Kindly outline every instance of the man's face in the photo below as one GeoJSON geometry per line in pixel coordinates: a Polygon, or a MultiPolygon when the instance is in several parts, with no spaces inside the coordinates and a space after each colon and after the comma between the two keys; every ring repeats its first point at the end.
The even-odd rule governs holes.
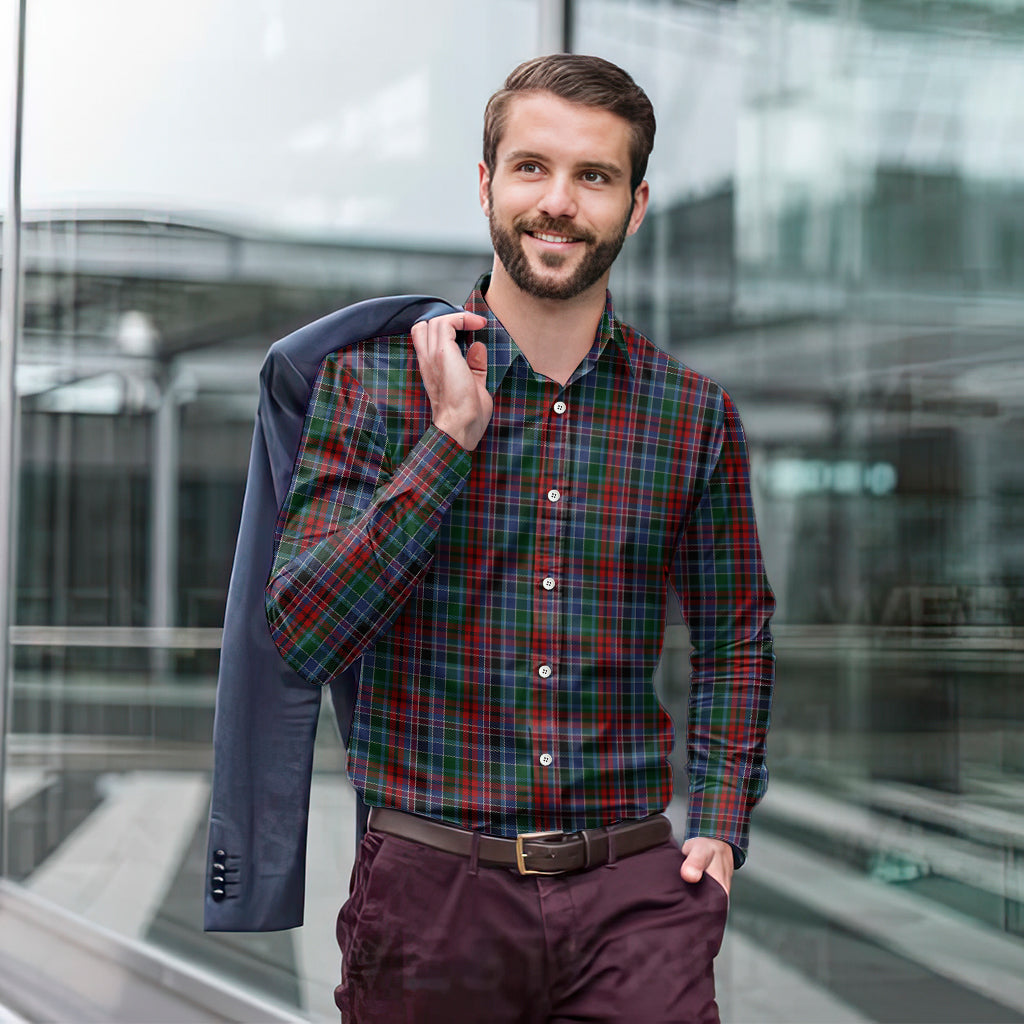
{"type": "Polygon", "coordinates": [[[480,166],[480,200],[489,220],[491,236],[497,258],[516,286],[526,294],[545,299],[571,299],[590,289],[604,290],[611,266],[627,236],[637,230],[647,208],[647,185],[644,181],[633,194],[630,188],[630,127],[624,119],[605,110],[571,103],[545,92],[525,94],[511,100],[505,130],[497,148],[493,177],[480,166]]]}

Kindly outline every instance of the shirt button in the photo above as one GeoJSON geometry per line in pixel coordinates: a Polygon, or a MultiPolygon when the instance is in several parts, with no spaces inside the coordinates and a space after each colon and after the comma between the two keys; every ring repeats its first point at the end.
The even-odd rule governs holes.
{"type": "Polygon", "coordinates": [[[538,675],[542,678],[546,679],[550,677],[552,673],[552,669],[550,665],[542,664],[538,669],[538,675]]]}
{"type": "Polygon", "coordinates": [[[553,503],[558,502],[561,496],[559,490],[552,488],[547,493],[548,500],[553,503]]]}
{"type": "Polygon", "coordinates": [[[553,758],[550,753],[544,752],[539,757],[539,762],[542,766],[546,767],[552,765],[553,758]]]}
{"type": "Polygon", "coordinates": [[[553,410],[557,415],[561,415],[565,413],[567,409],[567,404],[563,401],[560,400],[555,402],[553,406],[553,410]]]}
{"type": "Polygon", "coordinates": [[[555,586],[555,582],[554,578],[550,577],[545,577],[542,582],[542,586],[545,590],[549,591],[553,590],[555,586]]]}

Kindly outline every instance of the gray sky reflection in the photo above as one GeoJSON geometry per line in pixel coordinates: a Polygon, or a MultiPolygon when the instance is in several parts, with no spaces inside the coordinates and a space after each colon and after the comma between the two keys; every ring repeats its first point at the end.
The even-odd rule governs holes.
{"type": "Polygon", "coordinates": [[[375,0],[374,4],[311,0],[146,0],[145,4],[113,0],[32,0],[29,7],[23,199],[27,208],[66,205],[138,205],[212,211],[255,223],[312,233],[385,239],[429,239],[432,244],[486,244],[486,226],[474,199],[482,106],[510,66],[534,52],[537,23],[533,0],[433,0],[428,4],[375,0]]]}

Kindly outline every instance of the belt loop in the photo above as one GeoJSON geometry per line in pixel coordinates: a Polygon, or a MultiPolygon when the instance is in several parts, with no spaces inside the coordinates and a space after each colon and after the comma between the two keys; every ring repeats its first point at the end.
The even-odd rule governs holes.
{"type": "Polygon", "coordinates": [[[605,827],[608,847],[608,853],[607,866],[615,869],[617,860],[615,845],[615,836],[611,827],[605,827]]]}
{"type": "Polygon", "coordinates": [[[480,832],[474,829],[471,834],[470,847],[469,870],[469,874],[474,877],[478,876],[479,864],[480,832]]]}
{"type": "Polygon", "coordinates": [[[579,833],[582,838],[584,850],[584,858],[583,869],[586,870],[590,868],[592,863],[592,848],[589,830],[583,829],[579,833]]]}

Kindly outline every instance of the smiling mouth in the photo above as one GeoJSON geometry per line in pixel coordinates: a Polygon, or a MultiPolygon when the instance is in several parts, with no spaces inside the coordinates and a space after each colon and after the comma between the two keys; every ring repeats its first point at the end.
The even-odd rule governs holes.
{"type": "Polygon", "coordinates": [[[573,242],[578,242],[581,240],[569,238],[566,234],[552,234],[547,231],[526,231],[532,238],[539,239],[543,242],[554,242],[558,243],[573,242]]]}
{"type": "Polygon", "coordinates": [[[545,242],[562,244],[576,242],[580,240],[578,239],[564,235],[541,232],[526,232],[533,237],[545,242]]]}

